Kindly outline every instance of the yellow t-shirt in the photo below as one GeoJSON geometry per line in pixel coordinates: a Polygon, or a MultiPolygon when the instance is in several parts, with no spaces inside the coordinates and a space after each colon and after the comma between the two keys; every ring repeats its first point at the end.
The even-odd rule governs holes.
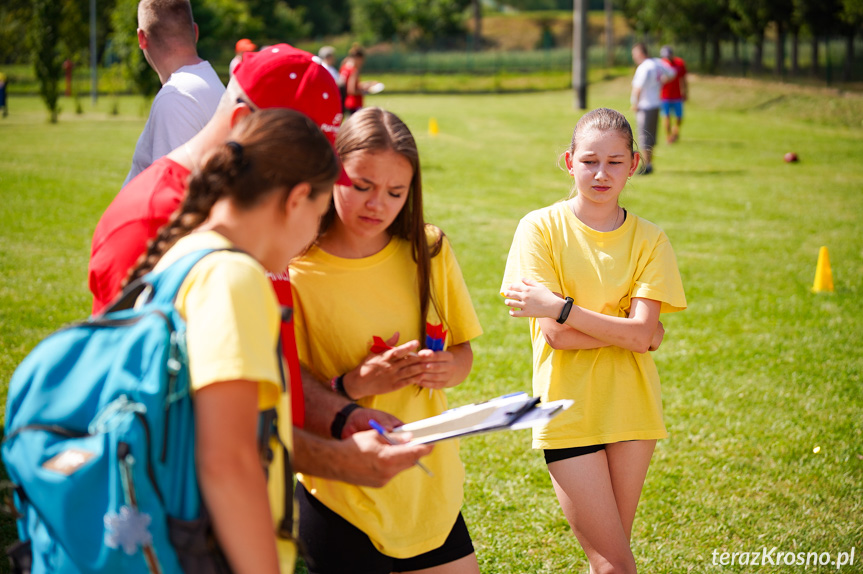
{"type": "MultiPolygon", "coordinates": [[[[610,232],[599,232],[582,223],[573,213],[566,201],[530,213],[522,219],[516,231],[507,261],[501,291],[522,278],[534,279],[553,291],[573,298],[576,305],[611,316],[626,317],[633,297],[660,301],[662,313],[684,310],[686,301],[675,255],[666,235],[659,227],[630,213],[620,228],[610,232]]],[[[539,449],[556,449],[633,440],[659,439],[667,436],[663,420],[658,371],[649,353],[637,353],[615,346],[584,350],[554,350],[545,342],[537,319],[530,318],[529,322],[533,351],[533,390],[544,401],[573,398],[576,403],[545,426],[534,429],[533,446],[539,449]]]]}
{"type": "MultiPolygon", "coordinates": [[[[210,254],[194,266],[180,287],[176,300],[176,308],[186,320],[186,339],[192,392],[219,381],[242,380],[258,381],[259,409],[264,410],[277,407],[279,414],[279,430],[282,441],[292,450],[290,394],[283,393],[277,347],[280,324],[280,310],[274,291],[263,267],[249,255],[239,252],[225,251],[210,254]]],[[[179,240],[162,258],[156,266],[157,271],[193,251],[208,248],[232,248],[233,244],[220,234],[210,231],[188,235],[179,240]]],[[[280,447],[274,450],[277,456],[270,468],[269,485],[271,508],[277,523],[283,511],[283,483],[280,447]]],[[[293,572],[297,549],[292,541],[279,540],[279,553],[283,572],[293,572]]]]}
{"type": "MultiPolygon", "coordinates": [[[[291,264],[290,273],[294,293],[296,338],[300,361],[321,380],[327,381],[356,367],[368,355],[375,335],[386,341],[398,330],[400,344],[417,339],[419,334],[419,306],[416,267],[409,242],[393,238],[382,251],[365,259],[345,259],[331,255],[316,247],[291,264]]],[[[312,495],[367,534],[381,553],[398,558],[413,557],[441,546],[452,529],[463,502],[464,469],[458,455],[458,440],[440,442],[423,462],[434,473],[432,478],[416,467],[402,472],[381,489],[367,488],[305,475],[298,477],[312,495]]],[[[441,252],[432,259],[432,296],[445,323],[447,345],[460,344],[479,336],[482,331],[460,269],[448,240],[444,238],[441,252]]],[[[412,385],[394,392],[365,398],[358,401],[362,406],[390,412],[406,423],[439,414],[447,408],[445,392],[439,389],[431,393],[412,385]]],[[[427,321],[433,325],[442,323],[437,313],[430,305],[427,321]]],[[[437,238],[439,230],[430,228],[428,234],[430,244],[437,238]]]]}

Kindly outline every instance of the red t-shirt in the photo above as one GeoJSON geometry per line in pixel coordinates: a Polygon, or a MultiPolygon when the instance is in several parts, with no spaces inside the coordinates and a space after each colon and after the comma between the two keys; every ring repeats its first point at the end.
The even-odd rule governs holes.
{"type": "Polygon", "coordinates": [[[162,157],[127,184],[114,199],[101,218],[94,231],[89,268],[89,287],[94,296],[93,313],[100,313],[121,291],[121,285],[130,270],[145,251],[149,240],[153,238],[181,203],[185,194],[186,184],[190,171],[174,161],[162,157]]]}
{"type": "MultiPolygon", "coordinates": [[[[170,218],[183,201],[190,170],[166,157],[162,157],[128,183],[113,200],[101,218],[94,231],[88,275],[90,289],[94,296],[93,315],[101,312],[121,291],[121,284],[142,254],[146,251],[147,243],[170,218]]],[[[281,329],[283,352],[289,370],[293,424],[301,428],[304,423],[304,401],[294,334],[293,319],[282,323],[281,329]]],[[[283,277],[271,277],[281,306],[292,306],[292,296],[286,270],[283,277]]]]}
{"type": "Polygon", "coordinates": [[[681,84],[681,80],[687,73],[684,61],[678,57],[673,57],[670,61],[667,59],[663,59],[664,62],[674,68],[676,72],[676,76],[668,82],[662,85],[661,92],[661,100],[682,100],[681,84]]]}
{"type": "MultiPolygon", "coordinates": [[[[356,69],[351,61],[349,60],[340,68],[340,75],[346,87],[352,75],[357,74],[357,86],[359,90],[359,76],[356,69]]],[[[344,104],[346,109],[351,110],[356,110],[363,107],[363,97],[362,93],[354,94],[347,93],[344,104]]]]}

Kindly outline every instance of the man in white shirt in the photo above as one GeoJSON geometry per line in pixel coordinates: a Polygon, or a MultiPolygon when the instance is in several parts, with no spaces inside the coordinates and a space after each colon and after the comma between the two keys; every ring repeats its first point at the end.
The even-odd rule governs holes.
{"type": "Polygon", "coordinates": [[[210,120],[225,89],[217,74],[210,64],[197,55],[198,26],[194,23],[190,0],[141,0],[138,6],[138,42],[148,63],[158,74],[162,87],[154,99],[146,125],[137,143],[130,171],[123,186],[156,160],[188,141],[210,120]]]}
{"type": "Polygon", "coordinates": [[[642,173],[646,175],[652,173],[652,152],[656,142],[656,138],[661,100],[660,94],[662,85],[673,78],[676,74],[674,69],[666,65],[658,58],[649,58],[647,48],[643,43],[636,43],[632,49],[632,58],[637,67],[632,83],[631,104],[636,113],[639,148],[644,164],[642,173]]]}
{"type": "Polygon", "coordinates": [[[335,65],[335,47],[327,45],[320,48],[318,52],[318,56],[321,60],[324,66],[338,84],[341,80],[339,72],[335,65]]]}

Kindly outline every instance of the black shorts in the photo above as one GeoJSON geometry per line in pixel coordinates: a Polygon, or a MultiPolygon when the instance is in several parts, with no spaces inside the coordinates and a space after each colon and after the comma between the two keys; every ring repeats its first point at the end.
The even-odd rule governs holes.
{"type": "Polygon", "coordinates": [[[425,569],[449,563],[471,554],[475,551],[463,517],[459,515],[447,539],[441,547],[411,558],[399,559],[384,555],[375,547],[367,535],[311,495],[302,485],[298,484],[296,493],[300,514],[299,536],[300,546],[310,574],[386,574],[425,569]]]}
{"type": "Polygon", "coordinates": [[[606,444],[598,444],[594,445],[559,449],[545,449],[544,453],[546,464],[558,461],[585,455],[594,453],[605,449],[606,444]]]}

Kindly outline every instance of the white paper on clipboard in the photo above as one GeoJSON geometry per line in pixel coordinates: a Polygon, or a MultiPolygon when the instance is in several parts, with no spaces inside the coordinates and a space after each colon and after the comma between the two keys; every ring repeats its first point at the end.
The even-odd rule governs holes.
{"type": "Polygon", "coordinates": [[[505,430],[519,430],[545,424],[555,416],[572,405],[574,401],[566,399],[542,404],[539,398],[521,392],[506,395],[487,401],[454,408],[436,416],[409,423],[393,430],[390,434],[394,435],[406,432],[412,433],[411,444],[421,444],[505,430]]]}

